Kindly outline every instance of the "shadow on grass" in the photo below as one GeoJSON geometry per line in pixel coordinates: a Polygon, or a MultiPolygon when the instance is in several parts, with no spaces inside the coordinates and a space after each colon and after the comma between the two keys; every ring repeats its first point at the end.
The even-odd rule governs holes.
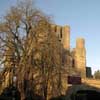
{"type": "MultiPolygon", "coordinates": [[[[17,88],[13,86],[8,86],[10,87],[5,88],[0,96],[0,100],[21,100],[20,93],[17,88]]],[[[24,100],[44,100],[42,96],[32,93],[34,92],[28,91],[27,90],[27,94],[24,100]]]]}
{"type": "MultiPolygon", "coordinates": [[[[86,84],[83,84],[79,85],[73,85],[67,88],[69,89],[66,91],[66,95],[62,95],[57,97],[53,97],[49,100],[100,100],[100,89],[98,88],[93,87],[86,84]]],[[[4,90],[0,97],[0,100],[12,100],[12,98],[16,98],[13,100],[21,100],[20,95],[20,93],[16,87],[11,86],[9,87],[4,89],[4,90]]],[[[42,96],[35,94],[32,93],[32,96],[31,93],[30,93],[28,94],[27,95],[25,100],[44,100],[42,96]]]]}
{"type": "Polygon", "coordinates": [[[82,84],[80,85],[75,85],[69,86],[67,92],[66,90],[66,95],[62,95],[58,97],[52,98],[49,100],[100,100],[100,89],[98,88],[93,87],[86,84],[82,84]]]}
{"type": "Polygon", "coordinates": [[[66,100],[100,100],[100,88],[97,88],[86,84],[82,84],[80,85],[74,85],[70,86],[66,92],[66,100]]]}

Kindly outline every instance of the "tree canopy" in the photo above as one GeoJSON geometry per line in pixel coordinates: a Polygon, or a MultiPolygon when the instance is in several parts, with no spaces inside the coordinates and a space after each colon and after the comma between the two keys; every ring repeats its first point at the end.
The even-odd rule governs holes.
{"type": "Polygon", "coordinates": [[[6,87],[13,83],[13,77],[15,76],[17,77],[17,81],[16,83],[19,90],[21,94],[21,100],[26,97],[26,91],[31,89],[35,95],[36,94],[41,95],[45,100],[49,97],[47,96],[52,96],[61,95],[61,68],[62,64],[61,55],[61,45],[57,38],[55,33],[52,29],[51,25],[52,23],[50,18],[41,11],[33,7],[30,3],[23,0],[22,2],[21,2],[17,5],[13,7],[9,10],[4,17],[4,18],[5,19],[0,22],[0,62],[4,67],[4,69],[2,73],[3,77],[2,87],[6,87]]]}
{"type": "Polygon", "coordinates": [[[94,76],[95,79],[100,79],[100,70],[96,70],[98,71],[95,71],[94,76]]]}

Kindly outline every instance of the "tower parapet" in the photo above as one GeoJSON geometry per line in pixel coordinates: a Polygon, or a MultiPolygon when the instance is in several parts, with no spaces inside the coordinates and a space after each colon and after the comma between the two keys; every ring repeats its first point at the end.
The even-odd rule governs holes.
{"type": "Polygon", "coordinates": [[[82,49],[85,48],[85,40],[82,38],[77,38],[76,41],[76,48],[82,49]]]}

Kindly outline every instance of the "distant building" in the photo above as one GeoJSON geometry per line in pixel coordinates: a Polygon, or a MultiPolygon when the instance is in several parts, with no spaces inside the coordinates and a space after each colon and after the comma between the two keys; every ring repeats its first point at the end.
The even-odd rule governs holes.
{"type": "Polygon", "coordinates": [[[91,67],[86,67],[86,77],[88,78],[92,78],[92,74],[91,67]]]}

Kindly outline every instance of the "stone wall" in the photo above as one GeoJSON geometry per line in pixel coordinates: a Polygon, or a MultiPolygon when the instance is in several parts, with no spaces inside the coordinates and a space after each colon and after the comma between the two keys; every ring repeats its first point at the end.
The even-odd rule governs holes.
{"type": "Polygon", "coordinates": [[[71,41],[70,36],[70,27],[66,25],[67,26],[52,25],[52,27],[53,33],[54,31],[61,42],[63,46],[63,53],[64,51],[63,56],[64,54],[65,58],[64,64],[65,62],[64,66],[67,67],[71,67],[77,69],[77,72],[79,72],[81,76],[85,78],[86,76],[86,53],[85,44],[85,40],[82,38],[77,38],[76,42],[76,46],[71,53],[70,43],[70,39],[71,41]]]}
{"type": "Polygon", "coordinates": [[[51,25],[53,32],[55,32],[58,38],[59,38],[59,42],[60,40],[62,44],[64,49],[66,50],[70,50],[70,27],[66,25],[67,26],[62,26],[56,25],[52,24],[54,25],[51,25]]]}

